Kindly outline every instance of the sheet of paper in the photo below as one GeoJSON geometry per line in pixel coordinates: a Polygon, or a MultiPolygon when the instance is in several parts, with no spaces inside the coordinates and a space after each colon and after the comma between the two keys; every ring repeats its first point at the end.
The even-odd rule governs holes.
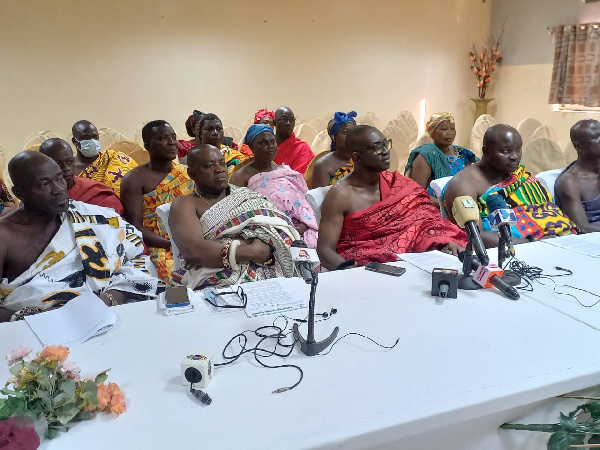
{"type": "Polygon", "coordinates": [[[97,296],[89,291],[67,302],[63,307],[49,311],[25,317],[26,321],[43,345],[57,345],[72,346],[84,342],[93,337],[106,332],[111,329],[116,321],[116,314],[97,296]]]}
{"type": "Polygon", "coordinates": [[[310,285],[306,284],[301,278],[297,277],[291,278],[279,278],[253,283],[247,283],[242,285],[248,299],[245,311],[249,318],[263,315],[274,314],[308,307],[308,303],[310,291],[310,285]]]}
{"type": "Polygon", "coordinates": [[[432,273],[434,268],[455,269],[461,271],[462,269],[462,264],[457,257],[437,250],[421,253],[408,253],[398,254],[398,257],[416,267],[429,273],[432,273]]]}
{"type": "Polygon", "coordinates": [[[545,239],[538,241],[557,247],[588,256],[598,258],[600,257],[600,245],[594,242],[589,241],[586,237],[586,235],[568,235],[549,239],[545,239]]]}

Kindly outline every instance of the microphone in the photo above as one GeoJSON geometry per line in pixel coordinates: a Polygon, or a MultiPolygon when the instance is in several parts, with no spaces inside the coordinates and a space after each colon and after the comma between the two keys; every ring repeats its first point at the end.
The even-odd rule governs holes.
{"type": "Polygon", "coordinates": [[[292,255],[292,260],[294,261],[297,271],[307,284],[310,284],[314,276],[313,266],[312,262],[319,262],[319,260],[314,249],[308,249],[307,244],[301,240],[296,240],[292,242],[290,250],[292,255]]]}
{"type": "Polygon", "coordinates": [[[510,256],[515,256],[515,250],[512,241],[510,226],[517,223],[517,219],[513,210],[509,207],[504,199],[499,194],[495,194],[488,196],[486,203],[489,212],[488,219],[490,223],[492,230],[498,230],[508,249],[510,256]]]}
{"type": "Polygon", "coordinates": [[[453,201],[452,212],[458,226],[464,229],[480,263],[483,265],[489,264],[489,258],[483,242],[481,238],[479,228],[476,223],[479,221],[479,208],[471,196],[459,196],[453,201]]]}
{"type": "MultiPolygon", "coordinates": [[[[516,289],[505,281],[502,277],[504,271],[497,266],[493,264],[486,266],[481,265],[476,259],[471,262],[476,270],[473,279],[477,284],[485,288],[495,287],[506,296],[510,299],[515,300],[519,299],[520,295],[516,289]]],[[[465,255],[464,252],[460,252],[458,256],[461,261],[463,260],[465,255]]]]}
{"type": "Polygon", "coordinates": [[[193,385],[200,382],[203,377],[200,371],[194,367],[188,367],[184,373],[186,380],[190,382],[190,393],[196,398],[206,405],[211,405],[212,401],[208,394],[198,389],[194,389],[193,385]]]}
{"type": "Polygon", "coordinates": [[[435,297],[446,298],[457,298],[458,276],[458,271],[453,269],[434,268],[432,272],[432,284],[431,295],[435,297]]]}

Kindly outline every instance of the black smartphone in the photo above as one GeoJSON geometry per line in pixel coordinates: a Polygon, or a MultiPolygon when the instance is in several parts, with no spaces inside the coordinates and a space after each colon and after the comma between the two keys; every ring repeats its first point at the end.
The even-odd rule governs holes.
{"type": "Polygon", "coordinates": [[[166,296],[166,307],[170,308],[173,307],[177,307],[186,306],[190,304],[187,291],[187,287],[183,286],[171,286],[166,288],[165,294],[166,296]]]}
{"type": "Polygon", "coordinates": [[[406,268],[398,267],[387,264],[375,262],[370,263],[365,266],[366,270],[367,270],[399,277],[406,272],[406,268]]]}

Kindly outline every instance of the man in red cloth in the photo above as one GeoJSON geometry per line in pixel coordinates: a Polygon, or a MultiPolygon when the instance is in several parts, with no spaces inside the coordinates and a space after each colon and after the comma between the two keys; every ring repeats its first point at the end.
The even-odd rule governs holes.
{"type": "Polygon", "coordinates": [[[304,175],[310,162],[314,158],[314,154],[307,143],[297,138],[294,133],[295,121],[295,117],[293,111],[287,107],[279,107],[275,113],[275,125],[276,129],[275,136],[278,147],[276,156],[273,161],[279,165],[286,164],[292,169],[304,175]]]}
{"type": "Polygon", "coordinates": [[[88,178],[76,177],[74,173],[75,162],[72,149],[66,141],[56,138],[51,138],[41,144],[39,151],[54,160],[60,167],[63,173],[63,177],[67,183],[68,194],[70,199],[81,201],[90,204],[111,208],[115,210],[119,215],[123,215],[123,207],[119,198],[111,188],[99,182],[88,178]]]}
{"type": "Polygon", "coordinates": [[[428,192],[411,179],[396,172],[389,173],[391,141],[386,139],[382,133],[374,127],[364,125],[351,128],[346,137],[346,147],[352,155],[355,167],[353,172],[332,186],[325,198],[322,207],[317,250],[323,266],[331,270],[349,265],[347,261],[354,261],[354,265],[365,265],[371,261],[386,262],[397,260],[397,253],[415,253],[438,249],[456,255],[467,245],[467,238],[465,232],[449,221],[441,218],[439,211],[430,200],[428,192]]]}

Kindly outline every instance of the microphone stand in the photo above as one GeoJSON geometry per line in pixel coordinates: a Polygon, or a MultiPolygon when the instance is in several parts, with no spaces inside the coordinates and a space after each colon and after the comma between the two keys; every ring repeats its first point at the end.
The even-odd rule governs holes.
{"type": "Polygon", "coordinates": [[[503,268],[504,263],[508,256],[508,250],[507,243],[502,234],[503,233],[499,233],[498,252],[498,267],[503,268]]]}
{"type": "Polygon", "coordinates": [[[309,302],[308,327],[308,334],[305,340],[300,333],[298,323],[294,323],[293,328],[293,333],[294,341],[300,343],[300,349],[306,356],[314,356],[320,353],[328,347],[335,339],[339,331],[339,327],[336,326],[331,335],[323,341],[316,342],[314,336],[315,306],[315,301],[316,289],[318,282],[318,274],[311,270],[311,286],[309,302]]]}
{"type": "Polygon", "coordinates": [[[471,275],[470,275],[473,269],[473,262],[475,257],[472,244],[471,244],[470,239],[465,249],[463,263],[463,272],[458,278],[458,288],[465,290],[475,290],[483,288],[474,281],[471,275]]]}

